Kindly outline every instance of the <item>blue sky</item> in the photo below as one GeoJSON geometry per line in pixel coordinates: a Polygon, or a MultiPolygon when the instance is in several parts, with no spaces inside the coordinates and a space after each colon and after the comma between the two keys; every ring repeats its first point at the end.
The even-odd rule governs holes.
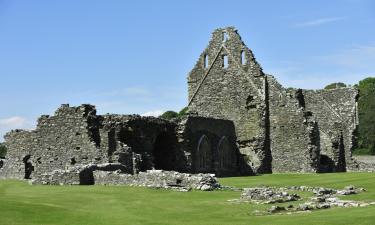
{"type": "Polygon", "coordinates": [[[296,0],[228,1],[215,0],[169,1],[96,1],[90,0],[38,1],[0,0],[0,136],[10,129],[19,128],[32,128],[40,114],[51,114],[63,103],[74,105],[89,103],[96,105],[99,114],[112,113],[128,114],[132,113],[153,115],[169,109],[178,111],[187,104],[187,93],[186,76],[209,41],[210,34],[216,27],[235,26],[249,48],[251,48],[266,73],[272,73],[284,86],[318,89],[329,83],[338,81],[353,84],[366,77],[375,75],[375,1],[359,0],[330,0],[300,1],[296,0]]]}

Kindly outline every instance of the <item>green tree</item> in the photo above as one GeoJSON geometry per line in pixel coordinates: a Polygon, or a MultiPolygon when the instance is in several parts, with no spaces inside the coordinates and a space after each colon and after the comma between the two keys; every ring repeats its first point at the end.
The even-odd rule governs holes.
{"type": "Polygon", "coordinates": [[[186,115],[187,115],[188,111],[188,107],[185,107],[178,112],[178,113],[174,111],[170,110],[165,112],[160,116],[158,117],[160,118],[170,120],[175,118],[177,119],[181,118],[186,115]]]}
{"type": "Polygon", "coordinates": [[[184,107],[183,110],[182,108],[178,114],[179,119],[180,118],[186,115],[187,115],[188,111],[188,107],[184,107]]]}
{"type": "Polygon", "coordinates": [[[0,143],[0,158],[1,158],[5,157],[7,150],[4,144],[2,143],[0,143]]]}
{"type": "Polygon", "coordinates": [[[169,111],[164,112],[160,117],[160,118],[168,120],[175,118],[179,117],[178,116],[178,113],[174,111],[169,110],[169,111]]]}
{"type": "Polygon", "coordinates": [[[365,148],[369,149],[371,154],[375,154],[375,77],[370,77],[360,81],[358,86],[360,93],[360,97],[358,101],[359,123],[359,144],[358,142],[360,148],[365,148]]]}
{"type": "Polygon", "coordinates": [[[334,89],[343,87],[347,87],[347,85],[341,82],[336,82],[338,83],[332,83],[326,86],[324,89],[334,89]]]}

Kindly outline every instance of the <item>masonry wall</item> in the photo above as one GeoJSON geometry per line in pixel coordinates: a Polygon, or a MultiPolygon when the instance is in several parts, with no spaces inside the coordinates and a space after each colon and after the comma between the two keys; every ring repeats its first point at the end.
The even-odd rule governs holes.
{"type": "Polygon", "coordinates": [[[301,89],[292,89],[288,90],[284,88],[278,83],[274,77],[268,76],[269,103],[270,119],[270,133],[272,160],[272,172],[318,172],[320,148],[318,124],[312,116],[312,113],[305,109],[305,103],[304,96],[301,89]]]}
{"type": "Polygon", "coordinates": [[[185,166],[184,162],[180,161],[178,150],[176,149],[177,143],[175,132],[176,124],[165,120],[149,117],[142,117],[135,115],[112,115],[98,116],[93,105],[82,105],[78,107],[69,107],[69,105],[62,105],[53,116],[43,116],[39,118],[37,128],[33,131],[16,130],[9,133],[5,136],[5,141],[8,151],[3,167],[0,171],[0,176],[9,178],[28,179],[56,170],[67,170],[80,166],[95,164],[112,163],[111,168],[121,168],[123,172],[132,173],[154,169],[176,170],[185,166]]]}
{"type": "Polygon", "coordinates": [[[177,141],[175,133],[176,124],[168,121],[152,117],[148,117],[120,115],[106,115],[101,118],[101,125],[100,130],[102,142],[103,143],[102,148],[107,149],[110,161],[110,162],[117,161],[120,153],[123,152],[129,152],[126,147],[131,147],[131,158],[133,158],[134,168],[137,171],[145,171],[151,169],[177,170],[185,167],[184,161],[180,157],[180,153],[177,148],[177,141]]]}
{"type": "Polygon", "coordinates": [[[227,28],[223,29],[218,29],[214,31],[208,46],[200,56],[195,66],[188,76],[189,94],[189,112],[196,113],[200,116],[231,120],[235,123],[235,129],[241,153],[253,170],[257,172],[269,172],[271,168],[271,162],[266,130],[267,114],[265,99],[265,78],[260,66],[256,61],[251,51],[247,48],[234,28],[227,28]],[[225,62],[225,57],[229,60],[226,68],[225,62]]]}
{"type": "Polygon", "coordinates": [[[311,111],[319,122],[319,127],[321,139],[322,169],[324,171],[346,171],[347,164],[352,163],[352,150],[356,143],[356,137],[355,133],[358,125],[357,112],[357,106],[358,90],[354,88],[337,88],[339,89],[325,90],[304,90],[304,94],[306,101],[306,108],[311,111]]]}
{"type": "Polygon", "coordinates": [[[234,123],[228,120],[217,119],[195,116],[190,116],[183,119],[179,124],[179,128],[177,133],[179,145],[179,148],[183,150],[187,164],[186,171],[196,173],[214,173],[218,176],[231,176],[251,174],[251,168],[246,168],[247,165],[239,151],[236,141],[236,137],[234,123]]]}
{"type": "Polygon", "coordinates": [[[95,107],[88,105],[84,105],[77,107],[70,107],[67,105],[64,105],[56,111],[54,116],[42,116],[38,121],[37,127],[35,131],[24,131],[18,130],[8,133],[5,137],[5,143],[8,150],[6,164],[3,169],[2,176],[13,178],[31,178],[36,175],[56,169],[65,169],[77,164],[100,163],[107,160],[106,156],[100,148],[100,141],[98,138],[98,127],[95,107]],[[25,177],[25,172],[30,174],[25,177]],[[27,167],[29,171],[24,171],[27,167]]]}

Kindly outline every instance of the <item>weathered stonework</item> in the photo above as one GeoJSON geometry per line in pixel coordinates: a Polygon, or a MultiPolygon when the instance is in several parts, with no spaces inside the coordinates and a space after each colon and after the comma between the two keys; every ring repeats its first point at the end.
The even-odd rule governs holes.
{"type": "Polygon", "coordinates": [[[267,112],[265,82],[265,77],[260,66],[255,59],[251,50],[247,48],[234,28],[228,28],[226,29],[219,29],[214,31],[208,46],[200,56],[195,66],[188,76],[189,96],[189,110],[193,113],[197,113],[201,116],[232,120],[235,125],[241,153],[249,165],[257,172],[271,172],[271,160],[267,138],[267,112]],[[226,57],[228,61],[228,65],[224,65],[226,57]]]}
{"type": "Polygon", "coordinates": [[[283,88],[273,76],[264,74],[261,67],[256,61],[252,52],[242,41],[235,28],[230,27],[215,30],[207,47],[200,56],[195,66],[188,76],[189,100],[189,112],[202,116],[226,119],[234,122],[238,145],[243,158],[252,170],[259,173],[274,172],[319,172],[346,171],[347,166],[354,167],[358,166],[351,158],[351,153],[356,140],[355,132],[358,124],[357,115],[357,103],[358,91],[354,88],[346,88],[331,90],[319,90],[315,91],[283,88]]]}
{"type": "Polygon", "coordinates": [[[356,143],[356,137],[355,135],[358,123],[357,106],[358,90],[354,88],[337,88],[339,89],[327,90],[319,90],[315,91],[311,90],[304,90],[303,93],[305,97],[306,104],[306,108],[311,111],[318,121],[320,135],[321,161],[321,167],[323,171],[346,171],[346,164],[352,164],[352,150],[356,143]]]}
{"type": "MultiPolygon", "coordinates": [[[[239,175],[239,155],[232,121],[192,116],[188,116],[178,123],[152,117],[143,117],[136,115],[96,115],[95,107],[91,105],[82,105],[74,108],[64,103],[52,116],[41,116],[36,129],[32,131],[16,130],[9,133],[5,136],[8,153],[6,159],[1,161],[0,176],[6,178],[29,179],[37,179],[44,176],[51,177],[55,184],[59,180],[73,179],[72,174],[79,176],[87,176],[85,172],[97,170],[112,171],[120,170],[124,173],[133,174],[148,170],[157,169],[194,173],[216,173],[220,176],[239,175]],[[87,168],[83,171],[73,172],[78,168],[87,168]]],[[[93,181],[85,181],[84,184],[94,183],[93,178],[89,178],[93,181]]]]}
{"type": "Polygon", "coordinates": [[[339,172],[349,170],[370,170],[368,165],[354,161],[351,154],[356,142],[356,129],[358,124],[357,109],[358,90],[354,88],[342,88],[331,90],[305,90],[282,87],[273,76],[265,74],[249,48],[244,44],[235,28],[230,27],[215,30],[207,47],[200,56],[196,64],[188,76],[188,86],[189,96],[188,103],[189,115],[177,121],[170,121],[152,117],[143,117],[136,115],[97,115],[94,105],[84,105],[72,107],[66,104],[61,106],[53,116],[40,116],[36,130],[31,131],[17,130],[8,133],[5,137],[5,142],[8,152],[6,158],[0,160],[0,178],[34,179],[36,183],[65,184],[95,184],[95,179],[99,184],[130,183],[138,183],[137,179],[149,179],[150,173],[141,176],[142,172],[155,170],[174,171],[182,173],[213,173],[219,176],[232,176],[276,172],[339,172]]]}

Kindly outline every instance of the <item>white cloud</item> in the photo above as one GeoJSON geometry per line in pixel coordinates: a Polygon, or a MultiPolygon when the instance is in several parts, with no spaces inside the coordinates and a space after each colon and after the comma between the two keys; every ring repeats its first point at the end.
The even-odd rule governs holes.
{"type": "Polygon", "coordinates": [[[140,115],[142,116],[150,116],[157,117],[163,114],[165,111],[161,110],[156,110],[152,111],[146,112],[142,114],[140,115]]]}
{"type": "Polygon", "coordinates": [[[2,119],[0,119],[0,127],[23,127],[26,123],[27,120],[26,119],[22,117],[15,116],[13,117],[2,119]]]}
{"type": "Polygon", "coordinates": [[[0,142],[4,141],[3,140],[3,136],[8,132],[14,129],[31,129],[33,126],[33,124],[31,123],[25,118],[17,116],[14,116],[12,117],[0,119],[0,142]]]}
{"type": "Polygon", "coordinates": [[[328,18],[321,18],[313,20],[303,22],[295,24],[294,27],[298,28],[309,27],[317,26],[329,23],[340,21],[346,19],[343,17],[330,17],[328,18]]]}

